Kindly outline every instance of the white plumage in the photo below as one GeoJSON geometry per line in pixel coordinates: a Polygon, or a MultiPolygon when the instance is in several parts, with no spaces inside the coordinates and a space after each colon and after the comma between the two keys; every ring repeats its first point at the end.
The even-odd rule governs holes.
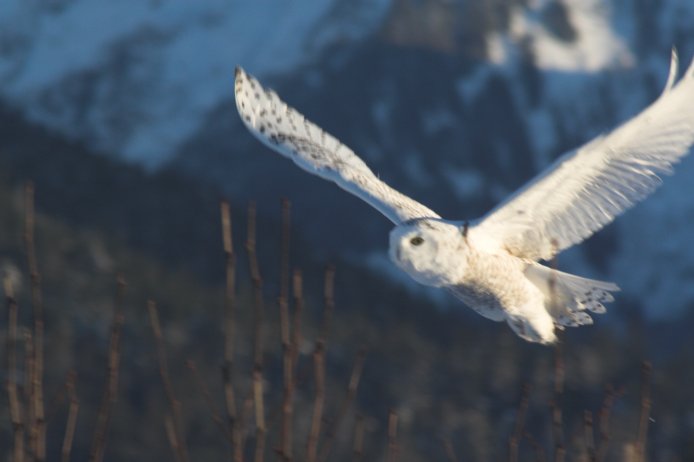
{"type": "Polygon", "coordinates": [[[655,190],[661,182],[659,175],[671,173],[673,165],[688,153],[694,139],[694,61],[680,81],[676,83],[677,57],[673,50],[669,77],[662,95],[642,112],[616,129],[563,156],[536,178],[484,217],[471,223],[445,220],[428,208],[396,191],[378,179],[354,152],[280,100],[274,92],[265,89],[252,77],[238,67],[236,74],[235,92],[237,107],[246,126],[259,139],[309,172],[331,181],[374,206],[396,225],[390,236],[390,256],[394,263],[420,283],[447,289],[483,316],[498,321],[506,320],[518,335],[527,340],[547,344],[557,340],[553,329],[593,323],[586,311],[602,313],[618,287],[611,283],[591,280],[549,269],[536,261],[550,259],[558,252],[582,241],[610,222],[617,216],[655,190]]]}

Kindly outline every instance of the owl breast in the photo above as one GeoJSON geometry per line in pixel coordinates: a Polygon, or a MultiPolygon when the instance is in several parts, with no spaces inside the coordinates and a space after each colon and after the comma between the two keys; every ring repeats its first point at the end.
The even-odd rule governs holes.
{"type": "Polygon", "coordinates": [[[500,254],[492,254],[471,250],[468,256],[468,264],[462,279],[457,283],[447,287],[450,292],[479,314],[494,321],[502,321],[506,319],[506,314],[516,308],[524,305],[537,296],[541,296],[535,287],[530,284],[523,273],[526,263],[516,257],[500,254]]]}

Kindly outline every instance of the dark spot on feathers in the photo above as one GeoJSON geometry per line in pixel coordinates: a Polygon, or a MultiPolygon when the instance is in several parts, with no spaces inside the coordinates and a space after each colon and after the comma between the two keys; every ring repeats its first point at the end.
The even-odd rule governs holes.
{"type": "Polygon", "coordinates": [[[256,91],[255,95],[254,95],[256,100],[259,100],[260,98],[260,94],[257,92],[256,91]]]}
{"type": "Polygon", "coordinates": [[[260,111],[259,115],[262,117],[264,117],[266,115],[267,111],[264,109],[260,111]]]}
{"type": "Polygon", "coordinates": [[[518,210],[516,211],[517,215],[524,215],[525,213],[525,211],[523,210],[518,210]]]}
{"type": "Polygon", "coordinates": [[[265,127],[262,123],[259,127],[260,134],[261,133],[265,133],[266,128],[265,127]]]}
{"type": "Polygon", "coordinates": [[[249,115],[247,115],[246,114],[245,119],[249,124],[251,121],[251,119],[249,115]]]}
{"type": "Polygon", "coordinates": [[[281,117],[277,117],[276,121],[279,125],[282,121],[282,118],[281,117]]]}

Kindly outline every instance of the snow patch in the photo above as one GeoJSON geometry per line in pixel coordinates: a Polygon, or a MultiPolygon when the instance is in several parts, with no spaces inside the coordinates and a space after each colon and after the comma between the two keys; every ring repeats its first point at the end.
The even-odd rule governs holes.
{"type": "MultiPolygon", "coordinates": [[[[320,24],[343,0],[316,0],[310,3],[279,0],[255,0],[251,2],[208,0],[204,2],[123,0],[116,2],[105,0],[76,0],[59,6],[21,0],[5,0],[0,7],[0,41],[13,44],[11,52],[0,54],[0,96],[23,109],[30,118],[71,135],[85,139],[97,148],[117,151],[129,160],[156,167],[172,156],[179,145],[195,133],[209,112],[222,102],[232,98],[234,67],[239,64],[261,76],[288,71],[311,59],[333,40],[348,38],[355,40],[377,21],[367,21],[368,27],[358,23],[342,22],[339,37],[323,32],[318,42],[312,33],[326,29],[320,24]],[[82,84],[90,93],[82,108],[64,95],[66,85],[83,92],[82,84]]],[[[382,15],[387,0],[380,0],[374,15],[382,15]]]]}
{"type": "MultiPolygon", "coordinates": [[[[514,44],[529,43],[539,69],[553,70],[595,72],[612,67],[634,67],[635,61],[624,38],[615,33],[613,22],[613,13],[604,0],[566,0],[562,1],[570,26],[576,31],[574,39],[563,39],[551,31],[542,19],[542,12],[553,4],[548,0],[536,0],[529,3],[528,8],[517,7],[512,15],[508,35],[514,44]]],[[[492,59],[498,62],[507,59],[509,54],[502,38],[493,36],[489,42],[492,59]]]]}

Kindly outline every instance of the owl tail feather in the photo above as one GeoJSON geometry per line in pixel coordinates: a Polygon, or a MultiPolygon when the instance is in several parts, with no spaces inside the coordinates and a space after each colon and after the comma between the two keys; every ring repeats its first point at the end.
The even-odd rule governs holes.
{"type": "Polygon", "coordinates": [[[593,320],[588,313],[601,314],[607,312],[604,303],[615,301],[611,293],[621,290],[615,283],[593,280],[558,271],[539,264],[533,263],[525,271],[526,277],[541,290],[545,297],[545,307],[554,320],[556,326],[562,330],[564,326],[573,327],[592,324],[593,320]]]}

